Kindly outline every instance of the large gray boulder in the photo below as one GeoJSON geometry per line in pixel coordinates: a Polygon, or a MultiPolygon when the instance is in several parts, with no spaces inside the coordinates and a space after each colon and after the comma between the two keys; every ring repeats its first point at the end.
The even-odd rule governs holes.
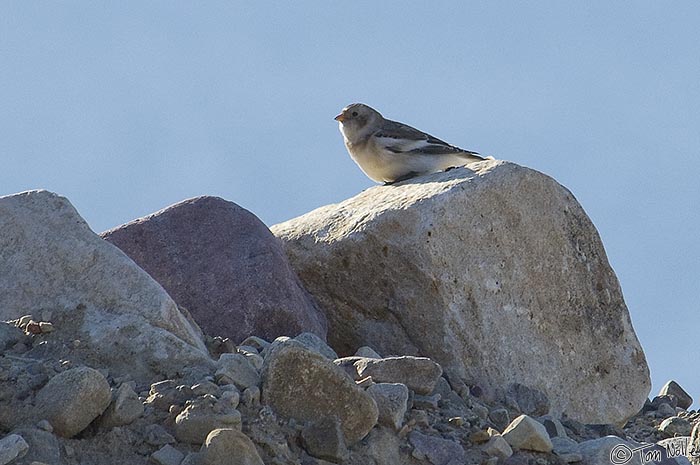
{"type": "Polygon", "coordinates": [[[163,286],[178,304],[188,309],[197,322],[208,335],[227,337],[238,343],[250,335],[256,335],[271,340],[283,335],[296,335],[303,332],[312,332],[325,340],[327,327],[325,317],[313,299],[301,285],[290,265],[279,242],[256,216],[236,204],[217,197],[203,196],[182,201],[157,212],[102,233],[104,238],[121,249],[163,286]]]}
{"type": "Polygon", "coordinates": [[[644,353],[633,330],[617,279],[610,266],[598,233],[572,194],[552,179],[536,171],[507,162],[488,160],[462,168],[421,177],[391,186],[377,186],[339,204],[326,206],[270,228],[283,242],[291,262],[303,282],[328,314],[330,345],[342,356],[351,354],[365,344],[384,354],[414,354],[430,357],[453,375],[480,386],[486,394],[516,382],[543,391],[550,400],[552,412],[564,412],[582,421],[592,423],[620,423],[638,411],[649,394],[650,380],[644,353]]]}
{"type": "Polygon", "coordinates": [[[102,239],[90,229],[67,199],[46,191],[30,191],[0,198],[0,320],[7,320],[30,314],[53,322],[54,331],[45,338],[46,342],[33,349],[37,356],[60,358],[81,361],[96,368],[105,367],[115,376],[128,375],[138,382],[149,382],[178,374],[194,366],[213,366],[202,340],[200,331],[178,308],[162,287],[120,250],[102,239]]]}

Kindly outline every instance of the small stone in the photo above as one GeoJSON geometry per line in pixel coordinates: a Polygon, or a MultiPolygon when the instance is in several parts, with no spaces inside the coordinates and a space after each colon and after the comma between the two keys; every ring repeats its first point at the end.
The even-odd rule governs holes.
{"type": "Polygon", "coordinates": [[[238,389],[243,390],[252,386],[256,386],[260,384],[260,376],[257,370],[251,365],[246,356],[241,354],[224,353],[220,357],[217,363],[218,369],[215,375],[219,384],[234,384],[238,389]]]}
{"type": "Polygon", "coordinates": [[[53,428],[49,421],[45,420],[40,420],[36,425],[36,427],[44,431],[51,433],[53,432],[53,428]]]}
{"type": "Polygon", "coordinates": [[[472,404],[470,408],[474,414],[478,416],[480,419],[485,420],[488,418],[489,412],[489,408],[475,401],[472,404]]]}
{"type": "Polygon", "coordinates": [[[239,404],[240,400],[240,393],[236,390],[227,390],[222,393],[220,398],[221,402],[226,402],[232,408],[237,408],[239,404]]]}
{"type": "Polygon", "coordinates": [[[658,395],[653,398],[650,405],[654,408],[658,408],[661,404],[665,403],[676,409],[678,400],[677,397],[668,395],[658,395]]]}
{"type": "Polygon", "coordinates": [[[543,425],[528,415],[521,415],[513,420],[509,426],[504,430],[503,435],[504,439],[515,449],[529,450],[543,452],[551,452],[553,446],[546,429],[543,425]]]}
{"type": "Polygon", "coordinates": [[[693,427],[689,421],[683,418],[677,416],[673,416],[664,420],[659,426],[658,429],[663,432],[666,437],[685,436],[690,436],[693,427]]]}
{"type": "Polygon", "coordinates": [[[157,451],[150,455],[150,461],[156,465],[180,465],[184,457],[184,454],[173,447],[169,445],[165,445],[157,451]]]}
{"type": "Polygon", "coordinates": [[[4,465],[8,464],[18,458],[23,456],[27,453],[29,446],[23,437],[17,434],[11,434],[0,439],[0,464],[4,465]]]}
{"type": "Polygon", "coordinates": [[[513,454],[513,450],[506,440],[500,435],[493,435],[483,447],[484,452],[486,452],[489,456],[499,458],[505,460],[513,454]]]}
{"type": "Polygon", "coordinates": [[[186,406],[184,410],[175,418],[175,435],[179,441],[194,444],[199,444],[203,443],[211,431],[218,428],[224,428],[241,429],[241,416],[240,412],[231,408],[220,408],[221,412],[217,412],[213,404],[205,400],[200,398],[186,406]]]}
{"type": "Polygon", "coordinates": [[[65,371],[53,377],[38,393],[36,397],[36,413],[49,421],[58,435],[69,438],[82,431],[97,417],[104,412],[110,402],[111,396],[109,384],[103,376],[98,371],[88,367],[77,367],[65,371]]]}
{"type": "Polygon", "coordinates": [[[256,406],[260,404],[261,393],[260,389],[256,386],[251,386],[243,391],[241,398],[242,403],[247,406],[252,407],[256,406]]]}
{"type": "Polygon", "coordinates": [[[54,327],[52,323],[48,322],[40,322],[39,325],[40,332],[46,334],[46,333],[50,333],[54,331],[54,327]]]}
{"type": "Polygon", "coordinates": [[[424,457],[432,464],[440,464],[463,463],[465,456],[464,450],[460,444],[454,441],[424,434],[415,430],[408,435],[409,443],[414,447],[413,455],[420,460],[424,457]]]}
{"type": "Polygon", "coordinates": [[[197,463],[200,465],[265,465],[260,457],[254,444],[246,435],[236,429],[216,429],[210,432],[206,438],[199,454],[199,459],[197,463]]]}
{"type": "Polygon", "coordinates": [[[354,365],[360,378],[372,375],[374,382],[401,383],[418,394],[427,395],[431,393],[442,373],[440,365],[425,357],[403,356],[378,359],[361,358],[354,365]]]}
{"type": "Polygon", "coordinates": [[[114,393],[112,401],[103,414],[99,425],[104,428],[111,428],[117,426],[127,425],[131,423],[141,416],[144,412],[144,406],[130,385],[124,382],[114,393]]]}
{"type": "Polygon", "coordinates": [[[176,442],[175,438],[171,435],[161,426],[157,424],[148,425],[145,429],[145,442],[151,445],[156,447],[161,446],[167,444],[171,444],[176,442]]]}
{"type": "Polygon", "coordinates": [[[677,406],[683,409],[688,409],[692,405],[693,401],[692,397],[682,388],[679,384],[672,380],[670,380],[662,387],[659,393],[659,397],[660,396],[668,395],[676,397],[677,401],[677,406]]]}
{"type": "Polygon", "coordinates": [[[366,358],[381,359],[382,357],[375,351],[370,347],[366,346],[362,346],[356,351],[355,356],[360,357],[366,358]]]}
{"type": "Polygon", "coordinates": [[[302,430],[302,437],[306,451],[312,456],[337,463],[342,462],[347,457],[348,452],[343,433],[339,420],[334,417],[327,417],[310,424],[302,430]]]}
{"type": "Polygon", "coordinates": [[[400,429],[403,423],[403,418],[407,408],[407,404],[409,396],[408,388],[404,385],[399,383],[379,383],[371,386],[367,389],[367,393],[369,393],[376,402],[379,414],[378,419],[379,424],[390,427],[397,431],[400,429]]]}
{"type": "Polygon", "coordinates": [[[676,415],[676,410],[672,406],[667,403],[661,403],[658,407],[655,412],[652,412],[656,418],[668,418],[676,415]]]}
{"type": "Polygon", "coordinates": [[[503,431],[507,426],[510,422],[510,416],[508,410],[504,408],[498,408],[493,410],[489,413],[488,418],[491,420],[498,430],[503,431]]]}

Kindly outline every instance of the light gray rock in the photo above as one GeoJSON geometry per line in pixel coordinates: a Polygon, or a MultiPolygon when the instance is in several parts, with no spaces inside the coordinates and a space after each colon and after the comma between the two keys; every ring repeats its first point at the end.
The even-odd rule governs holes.
{"type": "Polygon", "coordinates": [[[670,379],[661,389],[658,396],[670,395],[676,397],[677,401],[677,406],[687,410],[691,406],[693,402],[692,397],[676,382],[670,379]]]}
{"type": "Polygon", "coordinates": [[[465,456],[464,450],[460,444],[454,441],[424,434],[414,429],[408,436],[409,442],[413,447],[413,456],[420,460],[424,458],[434,465],[447,465],[453,462],[458,463],[463,463],[465,456]]]}
{"type": "Polygon", "coordinates": [[[185,408],[175,419],[175,435],[178,441],[194,444],[202,444],[206,439],[210,432],[220,428],[241,430],[242,424],[241,413],[224,404],[218,404],[205,398],[197,398],[187,404],[185,408]]]}
{"type": "Polygon", "coordinates": [[[262,401],[280,415],[302,421],[315,421],[320,418],[338,416],[346,441],[350,445],[362,439],[376,423],[378,418],[377,405],[370,395],[355,385],[354,381],[328,359],[295,341],[290,340],[276,345],[266,357],[263,370],[262,401]]]}
{"type": "Polygon", "coordinates": [[[408,388],[404,384],[396,383],[378,383],[371,386],[367,389],[367,393],[369,393],[375,401],[377,405],[379,414],[378,423],[392,428],[397,431],[401,428],[406,410],[409,396],[408,388]]]}
{"type": "Polygon", "coordinates": [[[542,452],[552,452],[553,445],[547,432],[544,426],[536,420],[527,415],[521,415],[515,419],[511,423],[504,431],[502,435],[505,440],[510,444],[513,449],[528,450],[542,452]]]}
{"type": "Polygon", "coordinates": [[[676,416],[672,416],[674,417],[667,418],[659,425],[658,429],[664,433],[667,437],[682,436],[690,436],[693,426],[689,421],[684,418],[676,416]]]}
{"type": "Polygon", "coordinates": [[[494,435],[483,445],[483,450],[490,456],[505,460],[513,454],[513,450],[506,440],[500,435],[494,435]]]}
{"type": "Polygon", "coordinates": [[[11,434],[0,439],[0,465],[5,465],[15,460],[16,458],[24,456],[29,448],[29,446],[22,436],[15,434],[11,434]]]}
{"type": "Polygon", "coordinates": [[[113,394],[111,402],[103,414],[99,425],[104,428],[111,428],[117,426],[128,425],[141,416],[144,412],[144,406],[130,385],[124,382],[113,394]]]}
{"type": "Polygon", "coordinates": [[[236,429],[215,429],[207,436],[205,441],[201,448],[199,465],[264,465],[264,464],[253,443],[246,435],[236,429]]]}
{"type": "Polygon", "coordinates": [[[218,368],[215,375],[219,382],[225,384],[234,384],[239,390],[244,390],[252,386],[256,386],[260,384],[260,376],[258,372],[248,360],[246,356],[242,354],[223,353],[220,357],[217,363],[218,368]]]}
{"type": "Polygon", "coordinates": [[[37,393],[35,411],[34,415],[38,418],[47,419],[53,427],[55,433],[63,437],[70,438],[83,430],[97,417],[103,413],[109,404],[111,399],[110,387],[103,375],[97,370],[87,367],[77,367],[65,371],[55,376],[37,393]]]}
{"type": "Polygon", "coordinates": [[[302,431],[302,437],[305,449],[311,456],[336,463],[340,463],[347,458],[348,452],[340,421],[335,417],[324,417],[315,422],[309,423],[302,431]]]}
{"type": "Polygon", "coordinates": [[[64,358],[94,366],[107,366],[113,376],[131,375],[133,380],[149,382],[182,372],[184,367],[212,365],[198,329],[180,311],[161,286],[121,251],[92,232],[67,199],[46,191],[30,191],[0,198],[0,284],[0,320],[6,320],[44,309],[52,309],[51,321],[56,329],[41,347],[35,349],[41,355],[49,354],[56,358],[64,358]]]}
{"type": "Polygon", "coordinates": [[[303,332],[293,339],[310,349],[316,351],[325,357],[331,360],[334,360],[338,358],[338,354],[319,337],[315,334],[307,332],[303,332]]]}
{"type": "Polygon", "coordinates": [[[373,187],[339,204],[326,206],[270,228],[283,242],[290,260],[304,284],[325,310],[329,321],[329,343],[339,353],[349,353],[366,344],[383,354],[426,355],[458,376],[489,391],[516,382],[541,390],[550,400],[552,414],[566,413],[587,423],[621,423],[640,410],[651,386],[645,355],[635,335],[619,285],[594,226],[571,193],[546,175],[508,162],[489,160],[464,168],[428,175],[395,185],[373,187]],[[586,379],[587,383],[571,383],[576,379],[586,379]]]}
{"type": "Polygon", "coordinates": [[[180,465],[184,457],[184,454],[173,447],[169,445],[165,445],[150,456],[150,462],[156,465],[180,465]]]}
{"type": "Polygon", "coordinates": [[[380,383],[400,383],[405,385],[410,389],[418,394],[430,394],[435,387],[438,380],[442,374],[442,369],[438,364],[428,358],[411,356],[403,356],[399,357],[390,357],[379,359],[360,358],[354,364],[360,379],[371,376],[374,381],[380,383]]]}

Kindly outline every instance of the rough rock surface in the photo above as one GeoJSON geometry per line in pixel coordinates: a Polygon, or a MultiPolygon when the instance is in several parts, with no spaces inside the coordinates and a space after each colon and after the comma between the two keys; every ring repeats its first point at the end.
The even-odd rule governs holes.
{"type": "Polygon", "coordinates": [[[22,436],[15,434],[11,434],[0,439],[0,464],[5,465],[26,454],[29,446],[22,436]]]}
{"type": "Polygon", "coordinates": [[[330,361],[321,355],[294,341],[286,341],[278,344],[268,353],[263,370],[262,399],[264,403],[270,405],[277,413],[303,421],[314,421],[325,416],[337,416],[340,421],[346,441],[351,444],[363,438],[377,422],[378,410],[375,402],[370,395],[355,385],[352,379],[330,361]]]}
{"type": "Polygon", "coordinates": [[[515,419],[511,423],[503,432],[502,437],[515,449],[521,449],[533,451],[546,452],[552,451],[553,446],[546,428],[536,420],[527,415],[521,415],[515,419]]]}
{"type": "Polygon", "coordinates": [[[93,233],[67,199],[46,191],[29,191],[0,198],[0,319],[6,320],[30,314],[49,315],[54,330],[46,343],[26,355],[49,356],[81,360],[91,366],[109,366],[112,373],[129,375],[136,379],[151,381],[157,378],[178,373],[185,367],[194,365],[207,366],[209,358],[197,328],[183,315],[161,286],[122,252],[93,233]]]}
{"type": "Polygon", "coordinates": [[[207,436],[200,453],[201,457],[199,463],[201,465],[264,465],[253,443],[246,435],[235,429],[215,429],[207,436]]]}
{"type": "Polygon", "coordinates": [[[204,196],[185,200],[147,216],[102,233],[104,238],[121,249],[163,286],[178,304],[188,309],[197,322],[208,335],[228,337],[237,343],[253,334],[269,339],[282,335],[311,331],[325,339],[327,326],[324,316],[314,301],[301,285],[278,242],[263,223],[253,214],[233,203],[217,197],[204,196]]]}
{"type": "Polygon", "coordinates": [[[384,382],[401,383],[418,394],[428,395],[434,388],[442,373],[440,365],[425,357],[402,356],[400,357],[390,357],[378,359],[362,358],[354,363],[358,375],[361,379],[370,375],[375,382],[384,382]]]}
{"type": "Polygon", "coordinates": [[[109,384],[102,374],[97,370],[87,367],[78,367],[63,372],[51,379],[38,393],[36,397],[36,417],[47,419],[56,433],[64,437],[71,437],[82,431],[96,418],[103,413],[109,404],[111,397],[109,384]]]}
{"type": "Polygon", "coordinates": [[[359,347],[367,344],[383,354],[425,355],[486,392],[517,382],[543,391],[550,400],[552,412],[563,413],[589,423],[621,423],[640,409],[650,389],[650,378],[645,356],[633,330],[617,279],[607,260],[598,232],[571,193],[550,178],[538,172],[508,162],[489,160],[451,171],[424,176],[395,185],[373,187],[337,205],[329,205],[270,228],[283,242],[292,265],[305,285],[328,314],[330,343],[340,355],[350,355],[359,347]]]}
{"type": "Polygon", "coordinates": [[[676,382],[670,379],[661,389],[658,396],[664,396],[666,395],[675,396],[677,401],[677,406],[686,409],[692,405],[693,401],[692,397],[676,382]]]}
{"type": "Polygon", "coordinates": [[[404,384],[398,383],[380,383],[369,386],[367,391],[373,398],[377,405],[379,414],[378,423],[390,427],[398,431],[402,425],[405,412],[406,412],[409,395],[408,389],[404,384]]]}

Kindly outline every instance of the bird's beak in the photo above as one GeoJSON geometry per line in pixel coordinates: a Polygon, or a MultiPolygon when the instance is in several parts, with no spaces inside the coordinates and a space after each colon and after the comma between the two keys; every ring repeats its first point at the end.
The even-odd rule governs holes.
{"type": "Polygon", "coordinates": [[[345,116],[342,112],[341,114],[339,114],[334,118],[336,121],[343,122],[345,118],[345,116]]]}

